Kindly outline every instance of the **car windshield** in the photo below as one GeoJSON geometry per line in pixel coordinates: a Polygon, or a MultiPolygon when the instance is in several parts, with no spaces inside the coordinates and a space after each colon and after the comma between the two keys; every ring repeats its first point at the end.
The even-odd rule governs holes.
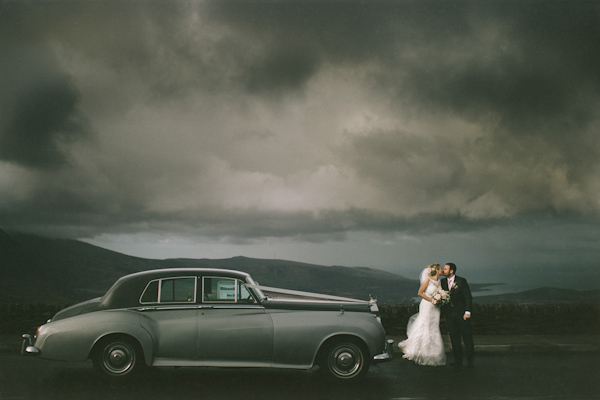
{"type": "MultiPolygon", "coordinates": [[[[258,299],[264,299],[267,297],[259,288],[255,287],[251,289],[256,295],[258,299]]],[[[247,283],[251,285],[258,286],[258,283],[257,283],[250,277],[247,278],[247,283]]]]}

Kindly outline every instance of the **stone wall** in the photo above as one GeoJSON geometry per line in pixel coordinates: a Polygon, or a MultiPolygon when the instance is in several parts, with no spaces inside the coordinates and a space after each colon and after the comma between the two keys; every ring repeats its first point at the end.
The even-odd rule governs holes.
{"type": "MultiPolygon", "coordinates": [[[[584,304],[550,305],[527,305],[475,304],[472,311],[472,327],[475,335],[507,335],[530,334],[598,334],[600,330],[600,306],[584,304]]],[[[381,305],[379,314],[387,333],[391,335],[405,335],[406,327],[409,317],[419,311],[417,305],[398,304],[400,305],[381,305]]],[[[444,317],[441,321],[442,332],[447,332],[444,317]]]]}
{"type": "Polygon", "coordinates": [[[0,303],[0,333],[5,334],[13,334],[34,333],[37,328],[44,323],[59,311],[66,306],[62,304],[23,303],[0,303]]]}

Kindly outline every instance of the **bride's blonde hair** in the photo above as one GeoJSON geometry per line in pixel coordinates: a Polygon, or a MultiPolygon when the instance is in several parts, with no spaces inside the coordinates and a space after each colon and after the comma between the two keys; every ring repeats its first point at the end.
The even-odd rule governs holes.
{"type": "Polygon", "coordinates": [[[429,275],[430,276],[432,277],[436,275],[437,271],[437,270],[441,269],[441,265],[437,263],[434,263],[427,266],[430,270],[429,275]]]}

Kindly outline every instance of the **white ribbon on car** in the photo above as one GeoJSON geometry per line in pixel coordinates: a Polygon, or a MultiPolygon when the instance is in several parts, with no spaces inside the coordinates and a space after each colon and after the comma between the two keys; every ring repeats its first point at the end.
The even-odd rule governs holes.
{"type": "Polygon", "coordinates": [[[317,298],[326,300],[339,301],[349,302],[363,304],[373,304],[377,302],[374,298],[369,301],[367,301],[350,298],[328,295],[308,292],[292,290],[255,285],[246,284],[247,287],[259,289],[268,292],[306,297],[317,298]]]}

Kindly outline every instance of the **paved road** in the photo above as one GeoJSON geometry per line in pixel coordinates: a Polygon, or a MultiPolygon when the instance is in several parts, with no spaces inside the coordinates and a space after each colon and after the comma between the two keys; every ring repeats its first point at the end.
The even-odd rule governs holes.
{"type": "Polygon", "coordinates": [[[578,352],[559,352],[555,353],[508,353],[486,354],[478,358],[476,368],[456,370],[451,367],[420,367],[398,357],[391,362],[372,367],[366,379],[358,384],[333,384],[322,380],[316,371],[245,370],[185,368],[175,369],[170,368],[154,370],[149,376],[130,383],[106,383],[96,375],[90,363],[60,363],[29,358],[14,354],[0,354],[0,400],[54,399],[101,400],[124,399],[130,400],[233,399],[325,399],[329,400],[342,399],[467,399],[496,400],[515,399],[584,400],[597,398],[597,383],[600,377],[598,362],[600,358],[598,353],[578,352]]]}

